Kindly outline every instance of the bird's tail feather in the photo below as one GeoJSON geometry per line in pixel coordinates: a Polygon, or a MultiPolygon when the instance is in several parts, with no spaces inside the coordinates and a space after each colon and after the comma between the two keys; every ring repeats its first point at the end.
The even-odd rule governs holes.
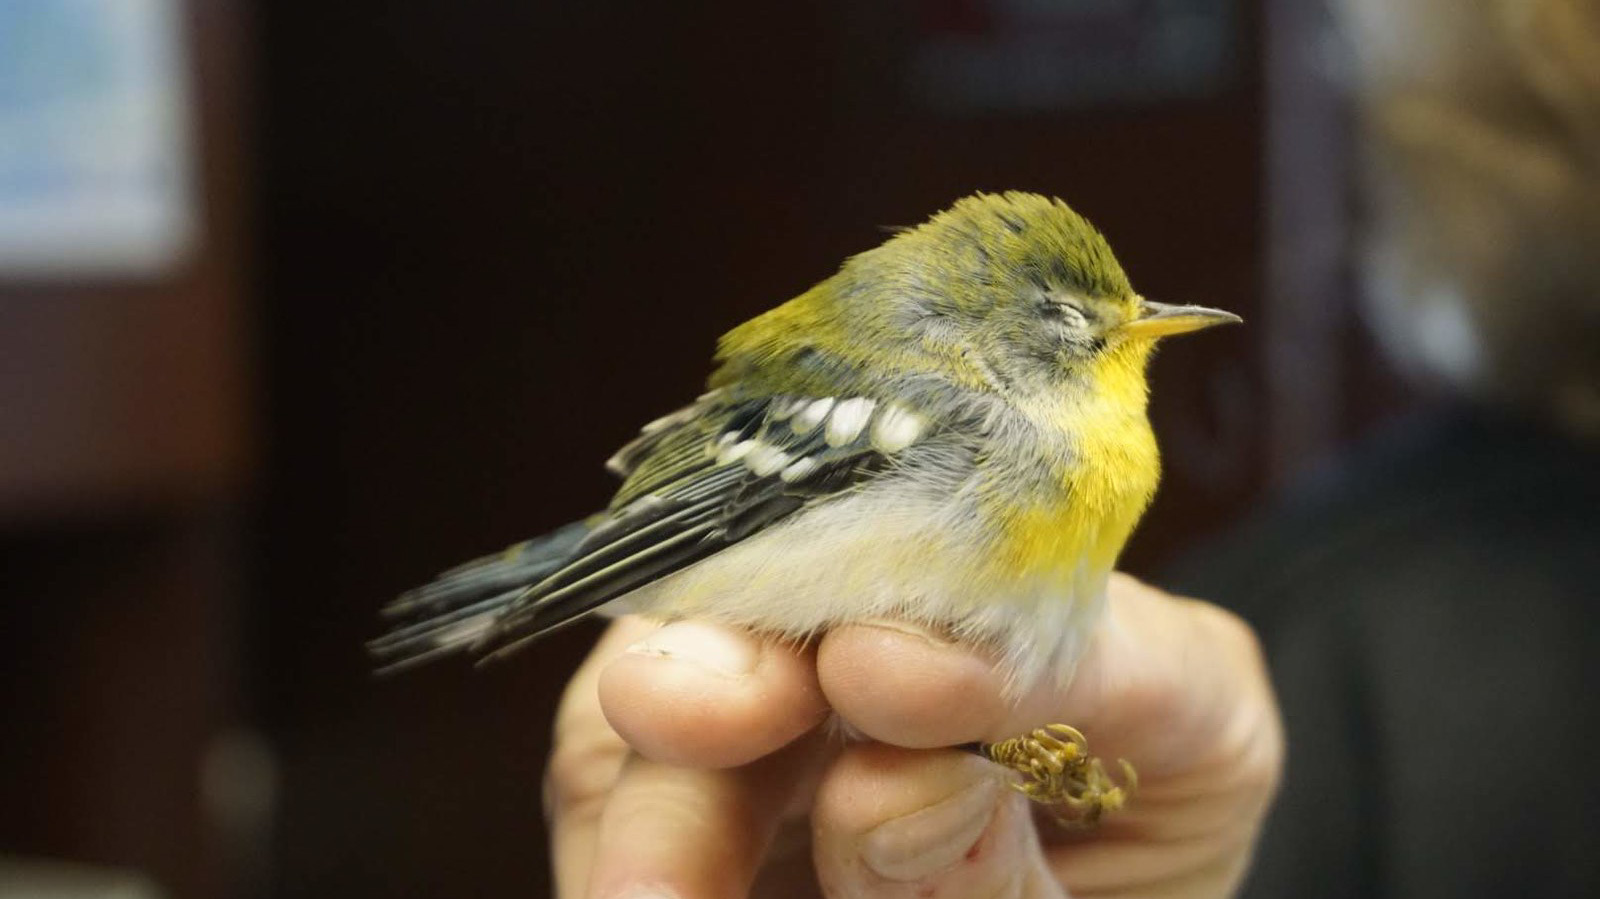
{"type": "Polygon", "coordinates": [[[403,594],[381,612],[391,624],[390,632],[368,643],[368,649],[379,664],[379,673],[385,674],[407,669],[435,658],[472,648],[493,624],[502,611],[529,588],[560,567],[594,526],[590,520],[575,522],[542,537],[516,544],[503,552],[487,556],[446,571],[429,584],[403,594]]]}

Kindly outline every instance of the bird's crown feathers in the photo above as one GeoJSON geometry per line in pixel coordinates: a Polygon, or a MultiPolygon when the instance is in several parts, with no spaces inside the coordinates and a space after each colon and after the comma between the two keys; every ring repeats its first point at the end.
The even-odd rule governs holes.
{"type": "Polygon", "coordinates": [[[966,197],[916,227],[901,231],[879,246],[848,258],[837,273],[796,298],[728,332],[719,343],[721,367],[712,384],[752,379],[793,391],[796,378],[813,387],[858,386],[884,371],[935,373],[963,383],[993,382],[1026,369],[1060,371],[1065,354],[1094,352],[1098,323],[1124,320],[1138,301],[1104,237],[1083,217],[1059,200],[1029,193],[1011,191],[966,197]],[[1068,313],[1077,326],[1061,326],[1068,313]]]}

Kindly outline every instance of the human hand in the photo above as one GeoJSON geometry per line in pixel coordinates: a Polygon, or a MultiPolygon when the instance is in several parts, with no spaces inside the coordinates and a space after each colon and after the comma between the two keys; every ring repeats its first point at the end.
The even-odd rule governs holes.
{"type": "Polygon", "coordinates": [[[1108,611],[1067,692],[1041,689],[1013,703],[1002,700],[1002,682],[982,653],[892,621],[839,628],[807,648],[786,647],[695,621],[658,627],[637,619],[622,619],[609,630],[568,685],[558,717],[546,792],[558,894],[565,899],[722,899],[728,897],[1064,896],[1225,897],[1241,880],[1281,771],[1284,746],[1281,723],[1255,636],[1242,621],[1212,605],[1173,597],[1119,574],[1111,582],[1108,611]],[[948,746],[1008,738],[1057,720],[1082,728],[1099,756],[1132,760],[1140,772],[1140,790],[1126,808],[1089,832],[1061,827],[1006,785],[1003,769],[948,746]],[[847,743],[821,725],[831,710],[872,741],[847,743]]]}

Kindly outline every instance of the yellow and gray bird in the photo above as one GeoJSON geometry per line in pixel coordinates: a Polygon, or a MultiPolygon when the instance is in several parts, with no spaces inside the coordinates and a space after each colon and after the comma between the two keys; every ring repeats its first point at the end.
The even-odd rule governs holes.
{"type": "MultiPolygon", "coordinates": [[[[1146,365],[1159,338],[1240,319],[1224,310],[1150,302],[1136,293],[1100,232],[1060,200],[1011,191],[972,196],[846,261],[835,275],[723,336],[706,394],[645,428],[607,462],[623,483],[604,512],[446,573],[387,607],[394,630],[371,645],[382,664],[397,668],[461,650],[496,657],[595,612],[639,614],[660,620],[707,619],[787,640],[805,640],[846,622],[888,617],[916,622],[991,649],[1016,694],[1044,683],[1065,686],[1104,605],[1109,573],[1158,484],[1160,459],[1147,415],[1146,365]]],[[[1026,775],[1019,787],[1039,801],[1068,803],[1092,819],[1124,798],[1072,728],[1056,725],[977,750],[1026,775]]]]}

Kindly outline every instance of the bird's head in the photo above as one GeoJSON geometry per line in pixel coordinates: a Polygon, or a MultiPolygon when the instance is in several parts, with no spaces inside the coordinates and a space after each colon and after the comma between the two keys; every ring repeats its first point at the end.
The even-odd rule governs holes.
{"type": "Polygon", "coordinates": [[[1173,306],[1147,301],[1135,292],[1104,238],[1089,222],[1060,201],[1026,192],[968,196],[916,227],[903,230],[882,245],[848,259],[837,274],[789,302],[734,329],[722,338],[718,355],[723,364],[712,384],[752,378],[784,392],[825,391],[845,380],[880,379],[887,374],[935,374],[972,386],[1047,390],[1073,381],[1093,388],[1107,364],[1142,386],[1144,362],[1156,339],[1240,319],[1231,313],[1197,306],[1173,306]]]}
{"type": "Polygon", "coordinates": [[[1175,306],[1148,301],[1136,293],[1104,237],[1088,221],[1059,200],[1029,193],[1009,192],[966,197],[918,227],[903,232],[875,250],[854,258],[841,274],[856,274],[858,283],[882,286],[877,301],[890,308],[904,334],[915,340],[960,340],[1005,378],[1056,381],[1081,375],[1097,358],[1111,354],[1134,356],[1141,364],[1156,339],[1241,319],[1230,312],[1198,306],[1175,306]]]}

